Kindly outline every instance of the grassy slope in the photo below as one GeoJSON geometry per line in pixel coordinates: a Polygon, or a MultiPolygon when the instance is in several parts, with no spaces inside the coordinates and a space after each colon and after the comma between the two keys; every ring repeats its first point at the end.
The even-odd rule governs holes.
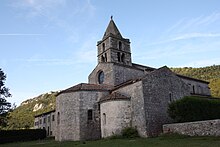
{"type": "Polygon", "coordinates": [[[36,141],[19,143],[15,143],[5,144],[1,145],[1,147],[15,147],[19,146],[26,147],[32,146],[51,147],[60,147],[58,146],[67,147],[71,147],[75,146],[80,147],[144,147],[148,146],[153,147],[151,146],[166,147],[205,147],[210,146],[215,147],[219,147],[220,143],[220,138],[218,137],[196,137],[176,136],[164,136],[162,137],[150,138],[146,139],[142,138],[134,139],[106,139],[95,141],[77,142],[57,142],[53,140],[36,141]]]}

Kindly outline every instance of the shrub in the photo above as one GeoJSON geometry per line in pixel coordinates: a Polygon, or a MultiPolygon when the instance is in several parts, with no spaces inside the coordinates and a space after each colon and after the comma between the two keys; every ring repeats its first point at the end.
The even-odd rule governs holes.
{"type": "Polygon", "coordinates": [[[175,120],[177,122],[184,122],[197,121],[215,119],[219,119],[220,117],[220,99],[209,98],[205,98],[190,96],[192,97],[185,97],[169,104],[168,111],[169,116],[175,120]]]}
{"type": "Polygon", "coordinates": [[[139,137],[138,131],[134,128],[130,127],[126,127],[128,128],[124,128],[122,131],[122,137],[127,138],[134,138],[139,137]]]}
{"type": "Polygon", "coordinates": [[[33,140],[44,139],[46,136],[46,130],[40,129],[26,129],[24,130],[0,130],[0,143],[19,142],[17,141],[29,141],[33,140]]]}
{"type": "Polygon", "coordinates": [[[107,139],[123,139],[123,137],[120,133],[120,135],[113,134],[115,135],[111,135],[110,137],[107,137],[107,139]]]}

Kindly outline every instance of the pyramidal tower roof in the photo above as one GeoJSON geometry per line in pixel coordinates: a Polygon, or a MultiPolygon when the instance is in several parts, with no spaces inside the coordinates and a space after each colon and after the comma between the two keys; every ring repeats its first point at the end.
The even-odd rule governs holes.
{"type": "Polygon", "coordinates": [[[105,38],[110,34],[114,35],[114,36],[119,38],[123,38],[116,25],[113,20],[113,18],[111,15],[111,19],[106,30],[104,34],[103,39],[105,38]]]}

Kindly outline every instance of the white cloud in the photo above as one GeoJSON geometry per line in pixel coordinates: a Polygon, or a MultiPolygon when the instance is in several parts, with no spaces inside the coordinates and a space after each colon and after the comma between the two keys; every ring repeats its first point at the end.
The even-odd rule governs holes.
{"type": "Polygon", "coordinates": [[[151,42],[153,43],[148,44],[148,46],[161,45],[159,44],[171,43],[176,41],[187,40],[187,39],[189,40],[195,38],[216,38],[220,37],[220,33],[187,33],[183,34],[174,35],[171,37],[167,36],[168,39],[166,39],[161,41],[155,42],[151,42]]]}
{"type": "Polygon", "coordinates": [[[23,20],[24,15],[27,21],[32,20],[38,19],[44,23],[44,27],[53,29],[57,27],[59,30],[64,31],[67,36],[66,40],[71,40],[71,42],[75,43],[79,41],[80,40],[82,35],[80,32],[82,31],[83,27],[87,25],[89,20],[94,16],[95,12],[95,8],[93,4],[92,4],[90,0],[86,0],[82,1],[78,0],[15,0],[12,5],[16,10],[18,14],[17,15],[22,17],[23,20]]]}
{"type": "MultiPolygon", "coordinates": [[[[194,60],[199,60],[201,58],[200,56],[208,60],[206,62],[202,62],[204,66],[207,62],[208,65],[214,64],[218,64],[217,60],[209,60],[213,62],[208,64],[209,59],[212,59],[214,55],[219,54],[220,40],[219,42],[219,39],[212,40],[214,39],[208,39],[200,40],[200,39],[196,41],[189,40],[185,41],[181,40],[178,42],[170,42],[164,45],[165,44],[159,44],[152,46],[151,46],[146,50],[142,50],[136,53],[135,54],[134,58],[140,62],[159,61],[164,62],[169,61],[166,59],[172,59],[176,58],[189,59],[190,63],[194,60]]],[[[215,35],[211,34],[213,35],[203,35],[206,36],[220,36],[216,34],[215,35]]],[[[178,60],[176,64],[180,63],[181,61],[182,60],[178,60]]],[[[196,34],[199,36],[201,35],[196,34]]],[[[185,37],[188,38],[188,37],[189,36],[185,37]]],[[[198,64],[197,61],[196,64],[198,64]]]]}
{"type": "Polygon", "coordinates": [[[183,34],[179,36],[177,36],[167,41],[172,41],[183,40],[195,38],[202,38],[207,37],[205,38],[214,37],[220,37],[220,33],[186,33],[188,34],[183,34]]]}
{"type": "Polygon", "coordinates": [[[177,32],[181,32],[188,31],[194,29],[201,29],[207,26],[212,25],[212,24],[220,21],[220,12],[215,12],[211,14],[206,16],[200,16],[193,18],[183,18],[181,19],[175,24],[168,29],[167,30],[166,32],[168,33],[177,32]]]}
{"type": "Polygon", "coordinates": [[[68,15],[72,15],[70,14],[76,15],[87,14],[89,15],[94,13],[95,8],[92,4],[90,0],[83,1],[77,0],[15,0],[12,4],[13,7],[22,10],[26,10],[25,14],[29,17],[43,16],[48,18],[51,19],[56,16],[55,12],[61,12],[62,9],[62,11],[70,8],[71,9],[71,13],[65,14],[68,15]]]}

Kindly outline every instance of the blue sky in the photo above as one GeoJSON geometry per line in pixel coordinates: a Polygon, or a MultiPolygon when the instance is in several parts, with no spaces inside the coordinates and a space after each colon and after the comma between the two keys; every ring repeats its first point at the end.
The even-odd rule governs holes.
{"type": "Polygon", "coordinates": [[[187,66],[196,67],[202,67],[220,63],[220,0],[184,0],[180,1],[174,0],[113,0],[109,1],[95,0],[1,0],[0,5],[0,66],[7,75],[6,86],[9,87],[13,97],[7,100],[18,105],[24,100],[51,91],[61,90],[82,82],[87,82],[87,78],[89,74],[97,64],[96,51],[96,42],[101,39],[112,15],[115,22],[123,36],[131,40],[132,58],[133,62],[153,67],[160,67],[166,65],[169,67],[183,67],[187,66]]]}

